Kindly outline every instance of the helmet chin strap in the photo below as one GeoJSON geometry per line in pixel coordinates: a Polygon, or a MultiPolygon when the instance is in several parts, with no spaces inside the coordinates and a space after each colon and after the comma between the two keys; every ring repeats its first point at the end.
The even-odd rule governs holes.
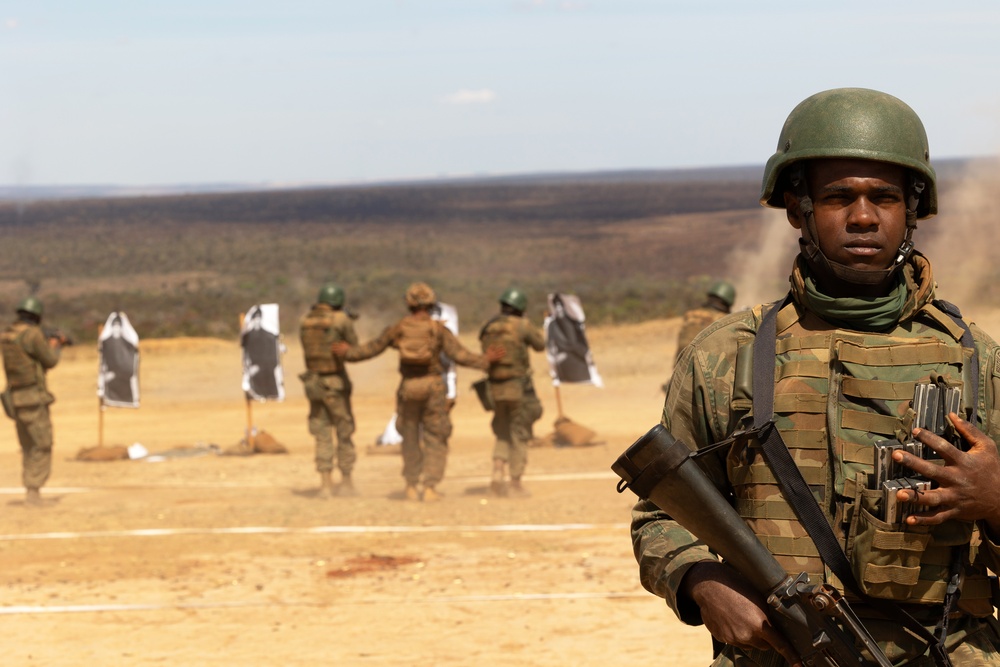
{"type": "Polygon", "coordinates": [[[921,196],[926,184],[911,173],[908,178],[906,229],[904,239],[897,251],[894,261],[888,268],[881,270],[859,270],[831,260],[823,253],[818,244],[818,236],[815,224],[813,204],[809,194],[805,176],[805,163],[796,163],[789,167],[789,175],[792,191],[798,200],[799,209],[803,218],[802,236],[799,240],[801,252],[821,282],[831,280],[866,286],[887,286],[892,280],[898,270],[903,266],[914,251],[912,235],[917,226],[917,209],[921,196]]]}

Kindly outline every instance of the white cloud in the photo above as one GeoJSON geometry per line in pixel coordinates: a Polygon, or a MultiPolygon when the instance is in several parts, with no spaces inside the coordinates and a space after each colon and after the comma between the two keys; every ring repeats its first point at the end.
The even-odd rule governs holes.
{"type": "Polygon", "coordinates": [[[493,102],[497,96],[493,90],[484,88],[479,90],[462,89],[445,96],[442,101],[448,104],[464,105],[469,104],[485,104],[493,102]]]}
{"type": "Polygon", "coordinates": [[[8,18],[3,22],[6,29],[13,30],[19,27],[19,21],[15,18],[8,18]]]}

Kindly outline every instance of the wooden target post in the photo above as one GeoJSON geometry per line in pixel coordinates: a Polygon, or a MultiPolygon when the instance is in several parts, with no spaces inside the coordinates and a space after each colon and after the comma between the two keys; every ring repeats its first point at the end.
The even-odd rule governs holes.
{"type": "MultiPolygon", "coordinates": [[[[253,400],[248,392],[245,392],[245,399],[247,416],[246,441],[248,451],[253,452],[255,447],[255,441],[253,418],[253,412],[252,408],[253,400]]],[[[245,321],[245,313],[240,313],[239,318],[239,331],[242,333],[245,321]]]]}
{"type": "MultiPolygon", "coordinates": [[[[103,447],[104,423],[105,404],[103,394],[98,397],[98,436],[97,443],[98,447],[103,447]]],[[[104,326],[105,325],[101,324],[98,327],[98,344],[99,360],[100,358],[100,341],[104,326]]],[[[99,374],[101,371],[100,366],[99,368],[99,374]]]]}

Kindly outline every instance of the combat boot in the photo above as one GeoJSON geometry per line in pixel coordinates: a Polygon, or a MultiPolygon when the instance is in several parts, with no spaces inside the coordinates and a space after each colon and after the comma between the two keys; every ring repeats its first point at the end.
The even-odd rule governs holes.
{"type": "Polygon", "coordinates": [[[419,501],[421,498],[420,493],[417,487],[414,485],[407,484],[405,491],[405,499],[408,501],[419,501]]]}
{"type": "Polygon", "coordinates": [[[504,472],[505,463],[502,459],[496,458],[494,464],[490,486],[490,491],[494,496],[503,497],[508,495],[508,490],[505,478],[505,470],[504,472]]]}
{"type": "Polygon", "coordinates": [[[320,471],[321,482],[317,494],[317,498],[329,498],[335,496],[336,492],[332,478],[332,471],[320,471]]]}
{"type": "Polygon", "coordinates": [[[520,477],[510,479],[509,490],[509,496],[516,497],[526,498],[531,496],[531,493],[525,489],[521,483],[520,477]]]}
{"type": "Polygon", "coordinates": [[[39,489],[35,487],[27,487],[26,491],[25,504],[31,506],[41,506],[42,502],[39,489]]]}
{"type": "Polygon", "coordinates": [[[337,488],[337,495],[340,497],[355,497],[359,495],[358,492],[354,486],[350,474],[342,473],[341,481],[337,488]]]}
{"type": "Polygon", "coordinates": [[[423,493],[423,502],[436,502],[440,500],[442,496],[439,492],[437,492],[433,486],[426,486],[423,493]]]}

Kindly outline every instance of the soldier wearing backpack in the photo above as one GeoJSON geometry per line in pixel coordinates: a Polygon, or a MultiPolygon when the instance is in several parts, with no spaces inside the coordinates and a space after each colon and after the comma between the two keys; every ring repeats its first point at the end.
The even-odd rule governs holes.
{"type": "Polygon", "coordinates": [[[491,362],[503,358],[503,348],[492,348],[482,355],[467,350],[441,322],[432,319],[430,309],[436,302],[435,292],[426,284],[417,282],[408,287],[405,297],[410,314],[385,329],[379,337],[362,345],[352,346],[340,342],[333,350],[348,361],[360,361],[375,357],[391,346],[399,351],[399,370],[402,378],[397,393],[397,426],[402,436],[403,475],[406,482],[405,496],[407,500],[437,501],[440,497],[436,487],[443,477],[447,458],[447,442],[451,429],[440,357],[442,352],[460,365],[486,370],[491,362]]]}

